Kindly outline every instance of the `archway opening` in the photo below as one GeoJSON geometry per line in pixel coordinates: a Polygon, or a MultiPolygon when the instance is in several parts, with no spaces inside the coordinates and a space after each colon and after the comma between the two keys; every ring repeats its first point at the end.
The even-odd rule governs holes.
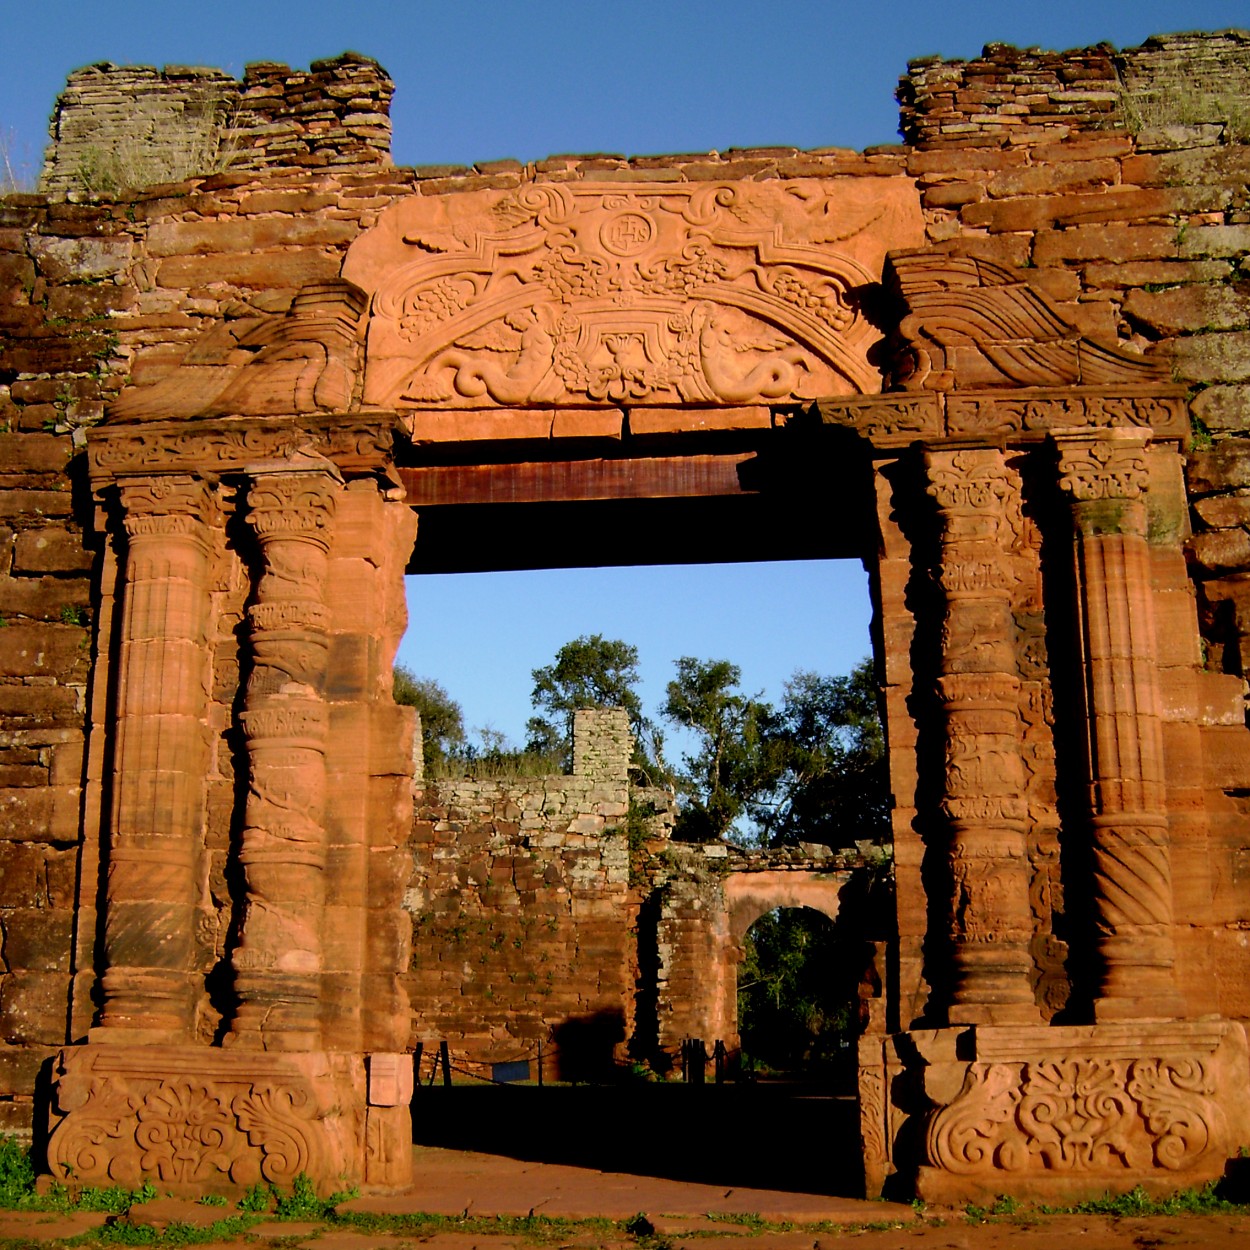
{"type": "Polygon", "coordinates": [[[863,940],[843,934],[832,919],[811,907],[778,907],[757,918],[743,937],[737,984],[738,1029],[743,1073],[758,1079],[812,1080],[848,1087],[853,1080],[852,1048],[859,1031],[857,1013],[861,975],[854,957],[863,940]]]}

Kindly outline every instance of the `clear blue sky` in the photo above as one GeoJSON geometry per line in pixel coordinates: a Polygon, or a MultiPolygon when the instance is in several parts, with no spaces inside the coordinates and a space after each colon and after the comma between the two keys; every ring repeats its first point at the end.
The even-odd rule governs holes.
{"type": "MultiPolygon", "coordinates": [[[[992,41],[1060,49],[1104,42],[1131,47],[1156,32],[1250,26],[1250,3],[1213,0],[1055,0],[1042,4],[901,0],[877,4],[831,0],[505,0],[367,3],[323,0],[222,0],[205,4],[175,0],[0,0],[6,71],[0,77],[0,134],[15,162],[37,168],[52,103],[70,69],[94,62],[213,65],[238,74],[248,61],[271,59],[299,66],[349,48],[377,57],[395,79],[394,154],[399,164],[464,162],[510,156],[526,160],[561,152],[659,153],[773,144],[859,147],[897,141],[894,88],[910,57],[967,58],[992,41]]],[[[409,585],[414,619],[399,658],[422,674],[439,678],[464,707],[467,721],[520,737],[528,713],[529,673],[568,639],[590,631],[623,638],[640,647],[647,699],[658,701],[676,656],[727,657],[742,665],[745,685],[778,698],[785,676],[798,667],[843,672],[868,650],[866,581],[858,566],[816,564],[529,573],[430,578],[409,585]]]]}

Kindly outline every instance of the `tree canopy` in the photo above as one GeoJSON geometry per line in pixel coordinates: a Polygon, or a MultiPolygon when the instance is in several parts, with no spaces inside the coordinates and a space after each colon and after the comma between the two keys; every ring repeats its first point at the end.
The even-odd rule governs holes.
{"type": "Polygon", "coordinates": [[[848,676],[830,677],[800,670],[786,683],[780,708],[740,691],[741,669],[727,661],[684,657],[676,663],[676,677],[668,686],[663,717],[694,732],[697,749],[684,755],[675,781],[682,804],[678,835],[690,839],[731,836],[774,846],[808,841],[844,847],[862,839],[884,840],[888,835],[888,790],[883,742],[871,661],[862,661],[848,676]]]}
{"type": "Polygon", "coordinates": [[[560,647],[552,664],[534,669],[531,701],[538,713],[527,722],[527,751],[558,755],[571,767],[573,715],[576,710],[586,708],[622,708],[627,712],[635,742],[635,764],[653,773],[660,771],[660,738],[655,726],[644,714],[637,688],[639,681],[637,648],[620,640],[604,638],[600,633],[578,637],[560,647]]]}
{"type": "Polygon", "coordinates": [[[466,744],[462,710],[440,683],[432,679],[419,677],[406,667],[397,664],[394,669],[393,699],[396,703],[416,708],[421,718],[426,769],[436,774],[466,744]]]}

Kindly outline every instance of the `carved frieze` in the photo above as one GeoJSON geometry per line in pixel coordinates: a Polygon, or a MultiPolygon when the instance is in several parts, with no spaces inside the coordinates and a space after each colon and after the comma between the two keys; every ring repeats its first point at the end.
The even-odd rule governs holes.
{"type": "Polygon", "coordinates": [[[816,406],[822,423],[853,430],[879,448],[893,448],[918,443],[934,444],[947,439],[968,443],[1009,443],[1022,446],[1042,442],[1049,431],[1123,427],[1140,430],[1160,439],[1183,441],[1189,437],[1189,421],[1184,393],[1164,386],[1108,389],[1078,387],[991,391],[895,391],[872,396],[821,398],[816,406]]]}
{"type": "Polygon", "coordinates": [[[917,238],[921,227],[912,196],[901,180],[874,180],[873,186],[811,179],[799,182],[675,184],[539,183],[508,191],[477,191],[442,197],[412,197],[393,206],[349,251],[343,274],[375,295],[368,337],[365,403],[381,406],[426,407],[782,403],[879,389],[879,372],[866,361],[869,347],[880,338],[859,307],[863,289],[877,281],[886,250],[917,238]]]}
{"type": "Polygon", "coordinates": [[[133,474],[237,473],[258,462],[287,460],[300,455],[318,455],[330,461],[344,473],[385,472],[392,460],[397,423],[391,414],[357,414],[350,417],[329,420],[310,417],[299,421],[274,419],[205,421],[193,423],[161,422],[127,425],[102,425],[89,431],[88,456],[93,483],[97,486],[133,474]]]}
{"type": "Polygon", "coordinates": [[[301,1174],[342,1185],[363,1181],[364,1084],[362,1056],[314,1054],[285,1056],[253,1052],[245,1055],[206,1047],[133,1047],[94,1045],[62,1051],[54,1065],[47,1162],[54,1178],[79,1184],[136,1186],[147,1177],[171,1193],[189,1194],[261,1183],[289,1186],[301,1174]]]}
{"type": "Polygon", "coordinates": [[[1187,438],[1190,428],[1183,394],[1134,393],[1091,393],[1076,389],[1031,391],[1024,394],[1002,393],[955,393],[945,396],[946,427],[949,435],[995,437],[1007,435],[1040,434],[1055,429],[1127,427],[1149,430],[1157,437],[1187,438]]]}
{"type": "Polygon", "coordinates": [[[1141,1179],[1162,1173],[1182,1176],[1221,1171],[1242,1095],[1236,1094],[1238,1058],[1245,1059],[1245,1039],[1238,1026],[1216,1022],[1131,1031],[1114,1028],[1061,1028],[1001,1035],[984,1046],[978,1029],[976,1061],[966,1064],[957,1094],[931,1112],[926,1135],[926,1188],[931,1194],[967,1192],[943,1183],[933,1172],[993,1185],[994,1174],[1032,1177],[1043,1184],[1079,1183],[1083,1174],[1095,1184],[1141,1179]]]}

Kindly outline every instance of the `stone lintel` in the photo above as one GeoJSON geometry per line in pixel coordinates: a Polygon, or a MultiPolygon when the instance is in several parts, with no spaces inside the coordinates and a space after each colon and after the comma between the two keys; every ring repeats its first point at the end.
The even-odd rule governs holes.
{"type": "Polygon", "coordinates": [[[1043,442],[1051,430],[1135,428],[1156,441],[1185,442],[1191,434],[1185,392],[1177,386],[1125,386],[1110,388],[1067,387],[938,392],[902,392],[818,400],[814,408],[822,424],[852,429],[884,451],[918,443],[1029,446],[1043,442]]]}

